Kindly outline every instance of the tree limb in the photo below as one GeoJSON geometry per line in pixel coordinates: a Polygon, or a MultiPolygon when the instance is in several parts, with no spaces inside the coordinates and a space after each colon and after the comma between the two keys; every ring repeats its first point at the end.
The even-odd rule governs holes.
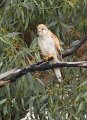
{"type": "Polygon", "coordinates": [[[71,48],[66,50],[65,53],[62,54],[62,58],[66,57],[75,53],[87,40],[87,35],[85,35],[82,37],[81,38],[77,44],[71,48]]]}
{"type": "MultiPolygon", "coordinates": [[[[47,70],[52,69],[58,67],[80,67],[87,68],[87,61],[77,62],[61,62],[54,64],[50,65],[52,64],[47,64],[49,63],[45,61],[41,61],[37,63],[29,66],[22,69],[18,69],[16,68],[6,72],[0,75],[0,86],[2,86],[8,83],[13,82],[18,78],[28,73],[29,72],[39,71],[43,70],[47,70]]],[[[65,51],[67,52],[63,53],[62,57],[63,55],[63,58],[68,56],[74,53],[75,53],[75,51],[79,48],[85,43],[87,39],[87,35],[86,35],[84,36],[83,36],[77,44],[70,49],[69,49],[65,51]]],[[[54,58],[51,58],[47,61],[50,61],[54,58]]]]}
{"type": "Polygon", "coordinates": [[[42,71],[51,69],[59,67],[80,67],[87,68],[87,61],[83,61],[81,62],[62,62],[54,64],[50,65],[52,64],[47,64],[47,62],[42,63],[44,64],[36,65],[32,65],[22,69],[13,69],[7,72],[0,75],[0,86],[2,86],[7,83],[12,82],[13,82],[18,78],[28,73],[28,72],[41,71],[42,69],[42,71]]]}

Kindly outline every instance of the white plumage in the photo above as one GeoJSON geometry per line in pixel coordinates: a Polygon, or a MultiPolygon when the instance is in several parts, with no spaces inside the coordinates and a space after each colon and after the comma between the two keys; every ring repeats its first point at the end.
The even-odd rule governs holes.
{"type": "MultiPolygon", "coordinates": [[[[60,62],[60,58],[58,58],[60,53],[59,54],[60,50],[59,42],[56,36],[50,31],[48,29],[45,25],[41,24],[39,25],[38,25],[37,29],[39,37],[38,38],[38,43],[40,48],[43,55],[44,56],[52,56],[55,58],[50,62],[53,63],[51,64],[56,63],[60,62]]],[[[61,82],[61,77],[62,79],[61,73],[59,68],[55,68],[54,71],[58,80],[61,82]]]]}

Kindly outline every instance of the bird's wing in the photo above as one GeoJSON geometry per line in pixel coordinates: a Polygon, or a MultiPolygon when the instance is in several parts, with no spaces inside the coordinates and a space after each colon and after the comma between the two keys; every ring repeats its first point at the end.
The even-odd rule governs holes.
{"type": "Polygon", "coordinates": [[[55,44],[56,50],[57,48],[58,53],[61,53],[61,50],[59,40],[56,35],[51,32],[51,36],[53,39],[55,44]]]}

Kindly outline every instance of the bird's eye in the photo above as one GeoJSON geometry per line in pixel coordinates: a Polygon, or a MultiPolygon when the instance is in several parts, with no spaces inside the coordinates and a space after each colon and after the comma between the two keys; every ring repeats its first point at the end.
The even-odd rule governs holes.
{"type": "Polygon", "coordinates": [[[43,27],[42,30],[44,30],[43,27]]]}

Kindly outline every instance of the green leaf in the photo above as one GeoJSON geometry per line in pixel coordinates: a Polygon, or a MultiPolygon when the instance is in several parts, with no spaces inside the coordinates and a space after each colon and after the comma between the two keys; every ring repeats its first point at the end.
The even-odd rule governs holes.
{"type": "Polygon", "coordinates": [[[81,95],[78,95],[75,100],[74,103],[75,108],[77,104],[77,103],[81,97],[81,95]]]}
{"type": "Polygon", "coordinates": [[[7,98],[0,100],[0,105],[4,104],[7,100],[7,98]]]}
{"type": "Polygon", "coordinates": [[[50,101],[52,107],[53,105],[53,101],[52,96],[50,96],[50,101]]]}
{"type": "Polygon", "coordinates": [[[72,2],[68,1],[69,5],[73,8],[74,8],[74,4],[72,2]]]}
{"type": "Polygon", "coordinates": [[[25,109],[24,99],[22,98],[21,97],[21,101],[23,109],[25,109]]]}
{"type": "Polygon", "coordinates": [[[40,109],[40,111],[43,111],[46,107],[48,103],[44,104],[40,109]]]}
{"type": "Polygon", "coordinates": [[[24,2],[23,5],[26,9],[32,10],[31,5],[29,2],[24,2]]]}
{"type": "Polygon", "coordinates": [[[81,102],[78,108],[77,113],[78,114],[83,108],[83,103],[85,102],[81,102]]]}
{"type": "Polygon", "coordinates": [[[30,46],[30,49],[35,49],[37,47],[38,43],[37,40],[37,36],[32,42],[30,46]]]}
{"type": "Polygon", "coordinates": [[[51,27],[56,25],[57,23],[57,21],[53,21],[55,22],[52,22],[47,26],[51,27]]]}
{"type": "Polygon", "coordinates": [[[26,30],[28,26],[29,22],[29,18],[28,15],[25,21],[25,28],[24,29],[26,30]]]}
{"type": "Polygon", "coordinates": [[[38,78],[36,78],[37,80],[41,85],[45,86],[45,85],[42,80],[41,80],[38,78]]]}
{"type": "Polygon", "coordinates": [[[40,7],[36,0],[33,0],[35,4],[39,7],[40,7]]]}
{"type": "Polygon", "coordinates": [[[78,87],[79,88],[84,86],[87,85],[87,81],[85,81],[81,83],[78,87]]]}
{"type": "Polygon", "coordinates": [[[50,112],[48,112],[48,116],[49,120],[54,120],[52,117],[50,112]]]}
{"type": "Polygon", "coordinates": [[[29,105],[30,109],[32,109],[34,102],[36,98],[36,95],[35,97],[31,97],[27,103],[29,105]]]}
{"type": "Polygon", "coordinates": [[[12,104],[16,110],[17,111],[19,111],[19,107],[18,104],[15,99],[13,99],[12,104]]]}
{"type": "Polygon", "coordinates": [[[6,86],[6,94],[9,98],[10,99],[11,99],[10,92],[10,87],[8,83],[6,86]]]}
{"type": "Polygon", "coordinates": [[[71,25],[66,24],[62,22],[61,21],[61,25],[65,28],[68,29],[72,29],[74,27],[71,25]]]}
{"type": "Polygon", "coordinates": [[[7,104],[3,107],[3,112],[5,116],[8,112],[7,104]]]}
{"type": "Polygon", "coordinates": [[[43,95],[40,100],[40,103],[47,99],[49,95],[50,94],[45,94],[47,95],[43,95]]]}
{"type": "Polygon", "coordinates": [[[0,36],[0,40],[5,43],[11,46],[12,47],[14,47],[10,44],[11,43],[7,41],[1,37],[0,36]]]}
{"type": "Polygon", "coordinates": [[[10,37],[16,36],[22,33],[19,32],[11,32],[13,33],[9,33],[5,36],[10,37]]]}
{"type": "Polygon", "coordinates": [[[53,1],[51,0],[49,0],[50,4],[53,5],[53,1]]]}
{"type": "Polygon", "coordinates": [[[85,97],[83,98],[87,97],[87,93],[86,91],[83,95],[82,93],[82,97],[85,97]]]}
{"type": "Polygon", "coordinates": [[[0,62],[0,67],[2,67],[3,63],[4,62],[0,62]]]}
{"type": "Polygon", "coordinates": [[[24,11],[22,10],[21,9],[22,21],[24,24],[24,11]]]}

